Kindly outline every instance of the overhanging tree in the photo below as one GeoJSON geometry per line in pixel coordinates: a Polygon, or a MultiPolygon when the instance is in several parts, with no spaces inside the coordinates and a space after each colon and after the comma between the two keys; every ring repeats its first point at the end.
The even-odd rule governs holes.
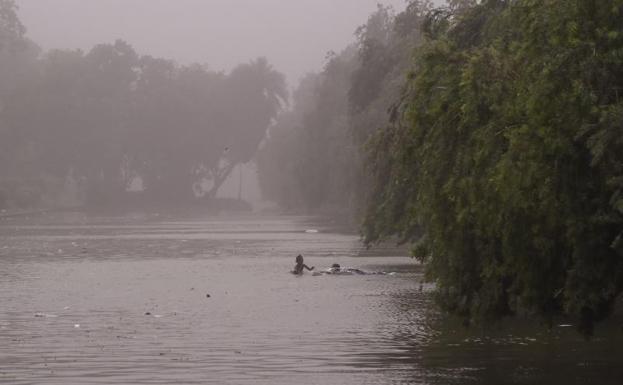
{"type": "Polygon", "coordinates": [[[623,151],[620,89],[622,85],[623,49],[622,1],[579,0],[561,2],[542,0],[491,1],[462,9],[459,15],[446,11],[434,13],[428,26],[430,41],[416,53],[415,69],[396,124],[378,134],[371,147],[371,164],[376,176],[376,188],[369,207],[365,230],[369,242],[398,234],[402,240],[418,243],[413,253],[428,263],[429,277],[437,282],[440,302],[448,309],[469,319],[487,319],[524,311],[550,318],[566,314],[577,318],[580,329],[589,334],[595,322],[607,317],[623,288],[623,251],[621,244],[623,213],[621,206],[623,151]]]}

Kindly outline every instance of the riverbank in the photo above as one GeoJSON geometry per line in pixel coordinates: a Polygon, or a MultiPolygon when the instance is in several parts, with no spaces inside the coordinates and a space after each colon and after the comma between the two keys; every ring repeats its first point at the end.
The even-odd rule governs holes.
{"type": "Polygon", "coordinates": [[[82,209],[81,205],[76,207],[49,208],[25,209],[4,209],[0,210],[0,219],[4,218],[25,217],[39,215],[48,213],[59,212],[64,212],[80,210],[82,209]]]}

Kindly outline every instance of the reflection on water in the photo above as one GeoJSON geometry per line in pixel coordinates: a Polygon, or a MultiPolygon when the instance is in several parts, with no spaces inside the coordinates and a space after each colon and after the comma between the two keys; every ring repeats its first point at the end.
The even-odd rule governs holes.
{"type": "Polygon", "coordinates": [[[621,378],[621,328],[608,330],[608,338],[599,337],[587,343],[570,328],[547,329],[527,321],[486,330],[466,330],[434,309],[428,286],[420,292],[421,269],[399,250],[363,251],[356,236],[329,232],[306,218],[260,217],[181,220],[154,215],[107,218],[75,214],[60,218],[52,214],[32,219],[0,218],[0,383],[153,383],[378,384],[421,383],[425,384],[574,383],[619,384],[621,378]],[[289,275],[297,253],[303,253],[307,264],[323,269],[334,263],[375,271],[395,271],[396,275],[338,276],[289,275]],[[305,232],[312,226],[320,232],[305,232]]]}

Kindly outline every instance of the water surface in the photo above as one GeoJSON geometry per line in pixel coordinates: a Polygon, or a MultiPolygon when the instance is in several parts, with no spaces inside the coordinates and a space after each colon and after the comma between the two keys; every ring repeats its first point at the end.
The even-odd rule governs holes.
{"type": "Polygon", "coordinates": [[[155,214],[106,217],[74,213],[0,219],[0,382],[20,384],[76,384],[99,383],[169,384],[173,383],[258,384],[422,384],[579,383],[620,384],[623,377],[623,352],[620,326],[610,325],[591,341],[585,341],[569,326],[546,328],[528,319],[487,329],[466,328],[439,313],[433,305],[430,286],[420,287],[422,268],[398,249],[363,250],[356,235],[339,233],[306,217],[218,217],[185,219],[155,214]],[[303,253],[306,263],[324,269],[334,263],[372,271],[395,272],[390,275],[346,276],[289,275],[297,253],[303,253]]]}

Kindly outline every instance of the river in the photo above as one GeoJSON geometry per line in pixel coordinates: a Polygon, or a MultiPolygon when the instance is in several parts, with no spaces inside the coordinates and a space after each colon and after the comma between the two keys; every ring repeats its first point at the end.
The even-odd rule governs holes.
{"type": "Polygon", "coordinates": [[[356,235],[340,232],[330,225],[307,217],[248,216],[226,217],[183,217],[161,214],[139,214],[110,217],[77,213],[46,213],[34,217],[0,217],[0,382],[16,384],[459,384],[623,384],[623,332],[618,322],[603,325],[592,340],[585,340],[564,322],[549,328],[532,319],[516,320],[485,328],[463,328],[459,322],[441,314],[434,305],[431,285],[421,285],[423,269],[398,248],[363,249],[356,235]],[[295,276],[289,273],[299,252],[304,255],[306,263],[322,270],[334,263],[387,274],[355,276],[295,276]]]}

